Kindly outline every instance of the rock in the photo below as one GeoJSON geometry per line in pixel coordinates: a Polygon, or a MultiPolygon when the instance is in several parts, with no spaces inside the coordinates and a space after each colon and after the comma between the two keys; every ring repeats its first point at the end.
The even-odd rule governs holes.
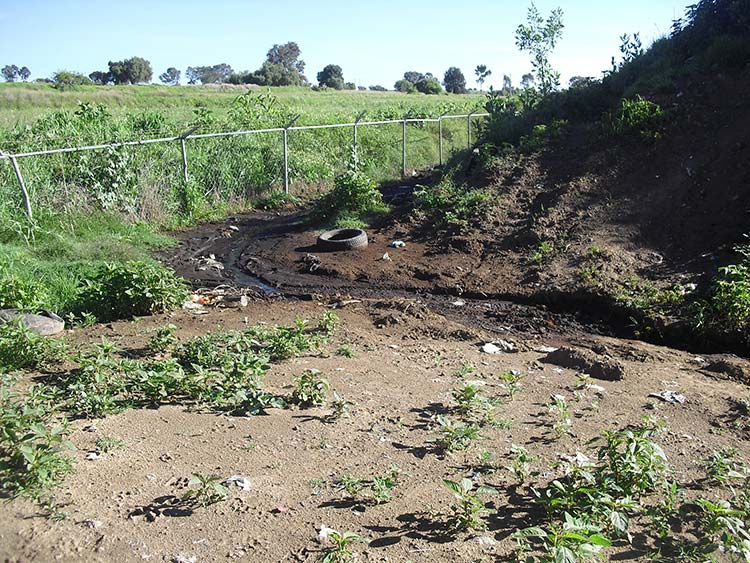
{"type": "Polygon", "coordinates": [[[472,540],[473,542],[483,546],[489,546],[496,545],[497,541],[491,537],[487,536],[481,536],[477,537],[472,540]]]}
{"type": "Polygon", "coordinates": [[[575,349],[567,347],[562,347],[557,350],[546,355],[541,361],[567,368],[576,370],[587,374],[594,378],[612,381],[621,380],[625,374],[625,368],[623,364],[617,360],[609,356],[599,355],[590,350],[584,349],[575,349]]]}
{"type": "Polygon", "coordinates": [[[19,321],[24,324],[32,331],[42,336],[50,336],[62,332],[65,327],[65,323],[60,317],[53,313],[48,311],[43,311],[43,315],[31,314],[26,314],[14,309],[2,309],[0,312],[0,325],[13,321],[19,321]]]}

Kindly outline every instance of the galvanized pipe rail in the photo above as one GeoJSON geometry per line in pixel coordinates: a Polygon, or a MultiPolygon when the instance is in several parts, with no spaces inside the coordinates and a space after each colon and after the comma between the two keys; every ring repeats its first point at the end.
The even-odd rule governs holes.
{"type": "Polygon", "coordinates": [[[175,136],[70,147],[21,152],[12,154],[0,151],[0,160],[10,160],[23,195],[25,209],[29,220],[33,220],[33,215],[30,197],[18,163],[18,159],[38,156],[81,152],[132,146],[139,146],[159,143],[180,142],[182,159],[184,181],[189,181],[188,167],[187,140],[193,140],[241,136],[257,134],[282,133],[284,148],[284,191],[289,193],[288,135],[290,131],[347,128],[353,128],[354,154],[357,155],[357,127],[393,124],[402,124],[402,174],[406,177],[407,167],[407,123],[438,123],[439,131],[439,149],[440,165],[443,165],[443,135],[442,120],[447,119],[465,118],[467,122],[467,147],[471,150],[471,118],[489,117],[489,113],[473,113],[457,115],[443,114],[436,118],[415,118],[405,115],[402,119],[363,121],[365,112],[361,112],[354,122],[316,125],[294,125],[299,116],[294,117],[285,127],[205,133],[196,133],[200,126],[195,126],[182,134],[175,136]]]}

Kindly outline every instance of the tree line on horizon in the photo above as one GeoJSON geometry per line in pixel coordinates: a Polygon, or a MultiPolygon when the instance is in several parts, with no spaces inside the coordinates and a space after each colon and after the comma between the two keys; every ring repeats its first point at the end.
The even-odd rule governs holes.
{"type": "MultiPolygon", "coordinates": [[[[244,84],[266,86],[307,86],[311,84],[305,75],[305,62],[300,58],[301,50],[295,41],[273,45],[266,55],[266,59],[258,70],[236,72],[229,64],[223,63],[213,65],[189,67],[184,71],[188,85],[203,84],[244,84]]],[[[35,81],[52,83],[61,87],[92,84],[97,85],[120,85],[150,83],[154,75],[150,61],[138,56],[119,61],[109,61],[107,70],[95,70],[87,76],[81,73],[65,70],[58,71],[50,78],[42,78],[35,81]]],[[[445,72],[442,82],[430,73],[408,71],[393,85],[393,90],[408,93],[419,92],[427,94],[440,94],[444,92],[459,94],[467,93],[466,78],[459,67],[451,67],[445,72]]],[[[342,67],[335,64],[328,64],[317,75],[317,85],[312,85],[312,89],[361,90],[369,89],[344,80],[342,67]]],[[[0,70],[6,82],[28,81],[31,73],[26,66],[20,68],[15,65],[7,65],[0,70]]],[[[169,67],[157,77],[165,85],[179,85],[184,74],[176,67],[169,67]]],[[[486,79],[492,72],[483,64],[476,67],[475,73],[480,92],[486,79]]],[[[514,92],[510,77],[505,75],[503,81],[503,92],[514,92]]],[[[387,91],[386,87],[379,85],[371,85],[369,91],[387,91]]],[[[521,83],[522,87],[534,76],[525,74],[521,83]]]]}

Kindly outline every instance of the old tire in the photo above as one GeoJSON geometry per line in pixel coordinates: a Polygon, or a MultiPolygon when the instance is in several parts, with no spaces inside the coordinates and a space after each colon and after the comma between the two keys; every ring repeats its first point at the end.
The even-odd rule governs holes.
{"type": "Polygon", "coordinates": [[[366,232],[361,229],[350,229],[337,229],[325,232],[318,237],[318,247],[323,250],[335,251],[338,250],[351,250],[363,248],[367,246],[368,240],[366,232]]]}
{"type": "Polygon", "coordinates": [[[43,311],[44,315],[28,314],[20,312],[14,309],[4,309],[0,311],[0,325],[9,322],[21,322],[34,332],[42,336],[50,336],[63,331],[65,327],[64,321],[57,315],[48,311],[43,311]]]}

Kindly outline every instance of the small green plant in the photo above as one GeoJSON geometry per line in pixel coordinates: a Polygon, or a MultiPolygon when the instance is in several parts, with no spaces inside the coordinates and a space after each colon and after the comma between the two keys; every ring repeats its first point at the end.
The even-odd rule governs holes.
{"type": "Polygon", "coordinates": [[[365,541],[362,537],[356,533],[347,531],[340,533],[336,531],[331,531],[327,536],[328,541],[333,545],[325,549],[321,557],[321,563],[347,563],[353,560],[354,555],[350,548],[352,544],[365,541]]]}
{"type": "Polygon", "coordinates": [[[456,377],[462,378],[475,372],[476,371],[475,367],[472,363],[466,362],[458,369],[456,373],[456,377]]]}
{"type": "Polygon", "coordinates": [[[460,389],[455,389],[452,393],[452,397],[455,403],[454,410],[465,420],[483,426],[483,425],[492,424],[495,414],[495,405],[493,401],[488,398],[481,395],[478,385],[466,383],[460,389]]]}
{"type": "Polygon", "coordinates": [[[697,499],[696,504],[701,508],[701,531],[705,534],[700,543],[703,554],[708,555],[718,550],[729,554],[733,561],[750,561],[750,534],[745,526],[749,516],[744,510],[739,509],[726,500],[711,501],[707,499],[697,499]]]}
{"type": "Polygon", "coordinates": [[[511,452],[512,458],[511,465],[506,467],[506,469],[513,473],[519,483],[523,483],[530,475],[530,463],[531,459],[526,448],[513,444],[511,446],[511,452]]]}
{"type": "Polygon", "coordinates": [[[351,346],[349,345],[341,345],[336,351],[336,355],[348,358],[354,358],[355,354],[351,346]]]}
{"type": "Polygon", "coordinates": [[[392,499],[392,489],[396,486],[400,470],[396,465],[393,465],[388,472],[380,476],[376,475],[369,479],[363,479],[347,474],[342,475],[337,481],[334,486],[335,490],[346,492],[351,498],[357,498],[363,490],[370,490],[366,497],[370,499],[376,504],[380,504],[388,502],[392,499]]]}
{"type": "Polygon", "coordinates": [[[326,310],[323,314],[318,324],[318,329],[327,337],[332,336],[338,323],[340,322],[339,316],[334,312],[330,310],[326,310]]]}
{"type": "Polygon", "coordinates": [[[362,490],[365,487],[366,483],[361,479],[348,474],[344,474],[339,478],[334,487],[338,491],[345,491],[350,497],[356,497],[362,490]]]}
{"type": "Polygon", "coordinates": [[[0,325],[0,369],[4,368],[9,370],[26,369],[38,369],[48,367],[55,363],[63,360],[66,356],[66,349],[64,344],[60,341],[40,336],[31,330],[22,321],[12,321],[0,325]]]}
{"type": "Polygon", "coordinates": [[[659,105],[638,95],[632,99],[622,99],[620,108],[607,114],[604,121],[605,127],[609,133],[614,135],[637,134],[644,138],[657,139],[659,135],[659,127],[663,119],[664,113],[659,105]]]}
{"type": "Polygon", "coordinates": [[[355,404],[344,399],[335,390],[333,393],[333,399],[330,404],[331,408],[331,413],[327,416],[327,421],[331,422],[351,416],[351,409],[355,404]]]}
{"type": "Polygon", "coordinates": [[[98,451],[102,453],[110,453],[114,451],[125,447],[125,442],[118,438],[111,436],[102,436],[97,439],[95,444],[98,451]]]}
{"type": "Polygon", "coordinates": [[[435,419],[438,427],[439,436],[434,439],[434,444],[443,451],[450,452],[467,449],[472,443],[481,437],[481,430],[479,426],[475,424],[467,424],[453,421],[442,415],[438,415],[435,419]]]}
{"type": "Polygon", "coordinates": [[[172,310],[182,305],[185,301],[188,294],[184,280],[176,276],[173,270],[152,262],[138,261],[131,262],[103,264],[84,280],[79,297],[79,310],[94,314],[100,321],[105,321],[153,314],[172,310]]]}
{"type": "Polygon", "coordinates": [[[155,353],[165,353],[176,346],[179,342],[179,338],[174,334],[177,330],[177,326],[173,324],[169,324],[158,328],[148,342],[148,349],[155,353]]]}
{"type": "Polygon", "coordinates": [[[552,241],[545,240],[540,242],[536,248],[531,258],[532,262],[537,265],[538,268],[541,268],[543,264],[549,261],[552,256],[554,252],[554,245],[552,241]]]}
{"type": "Polygon", "coordinates": [[[257,208],[269,210],[275,210],[282,209],[286,207],[297,207],[303,203],[297,196],[277,190],[271,192],[257,203],[257,208]]]}
{"type": "Polygon", "coordinates": [[[22,395],[13,390],[16,381],[8,376],[2,376],[0,387],[0,492],[11,495],[24,495],[40,500],[45,490],[57,484],[72,468],[71,460],[64,451],[74,449],[71,443],[64,438],[67,428],[67,419],[55,414],[55,405],[59,403],[47,387],[33,385],[22,395]]]}
{"type": "Polygon", "coordinates": [[[296,404],[302,407],[308,407],[321,406],[325,404],[330,387],[328,380],[320,376],[318,370],[309,370],[294,380],[295,388],[292,393],[291,401],[296,404]]]}
{"type": "Polygon", "coordinates": [[[602,559],[601,554],[602,549],[611,545],[611,541],[605,536],[601,534],[601,528],[581,518],[575,518],[566,512],[562,526],[552,523],[549,530],[538,527],[533,527],[518,531],[514,535],[520,552],[524,553],[533,550],[528,539],[535,538],[541,542],[543,555],[541,559],[542,563],[576,563],[602,559]]]}
{"type": "Polygon", "coordinates": [[[482,517],[486,510],[485,503],[480,499],[481,495],[497,493],[496,489],[486,486],[475,487],[473,482],[466,477],[457,482],[445,479],[443,481],[444,486],[450,490],[458,502],[452,505],[449,512],[445,517],[446,524],[449,530],[455,533],[473,530],[482,530],[487,529],[482,517]]]}
{"type": "Polygon", "coordinates": [[[746,475],[740,472],[741,466],[737,459],[739,452],[736,448],[722,448],[713,452],[707,459],[703,460],[703,465],[709,478],[716,483],[725,484],[734,479],[742,479],[746,475]]]}
{"type": "Polygon", "coordinates": [[[547,405],[548,412],[554,416],[553,429],[558,436],[570,434],[572,427],[572,415],[565,396],[556,394],[552,396],[552,402],[547,405]]]}
{"type": "Polygon", "coordinates": [[[374,181],[361,172],[349,171],[336,177],[333,189],[319,198],[314,205],[312,216],[316,221],[324,223],[334,223],[337,217],[346,214],[361,217],[367,214],[381,212],[386,209],[382,196],[374,181]]]}
{"type": "Polygon", "coordinates": [[[522,388],[520,382],[524,376],[520,372],[513,370],[504,372],[499,375],[499,379],[503,382],[503,386],[508,394],[508,398],[511,402],[514,397],[522,388]]]}
{"type": "Polygon", "coordinates": [[[215,475],[207,475],[195,473],[189,481],[188,486],[197,488],[188,490],[183,497],[183,501],[189,504],[194,504],[203,507],[226,500],[228,493],[228,489],[223,483],[224,481],[222,477],[215,475]]]}

